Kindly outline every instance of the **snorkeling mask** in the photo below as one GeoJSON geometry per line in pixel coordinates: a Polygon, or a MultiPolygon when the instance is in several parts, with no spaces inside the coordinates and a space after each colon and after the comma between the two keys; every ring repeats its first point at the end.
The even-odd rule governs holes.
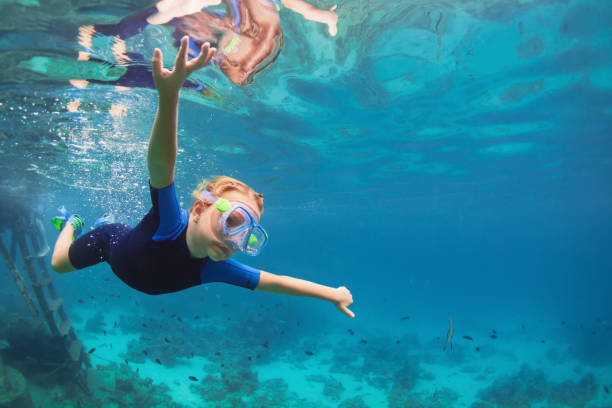
{"type": "Polygon", "coordinates": [[[243,252],[248,255],[255,256],[259,254],[267,242],[268,236],[266,232],[250,213],[246,206],[239,202],[231,202],[224,198],[220,198],[205,189],[200,194],[201,198],[205,199],[214,204],[216,209],[223,214],[218,219],[218,226],[223,235],[222,240],[230,246],[234,251],[243,252]]]}

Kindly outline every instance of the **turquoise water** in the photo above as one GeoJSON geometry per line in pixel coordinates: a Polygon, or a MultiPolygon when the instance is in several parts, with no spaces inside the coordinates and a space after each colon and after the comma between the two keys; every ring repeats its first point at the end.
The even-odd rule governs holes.
{"type": "MultiPolygon", "coordinates": [[[[53,274],[54,284],[92,365],[84,376],[60,358],[46,327],[37,327],[5,263],[0,262],[0,364],[19,370],[27,381],[34,407],[466,407],[475,408],[612,406],[611,230],[612,164],[612,3],[603,0],[338,2],[338,34],[330,37],[326,28],[284,8],[280,12],[285,45],[278,59],[248,86],[233,85],[215,66],[205,67],[190,78],[213,93],[214,98],[188,88],[181,93],[176,187],[185,208],[191,207],[190,191],[206,176],[225,174],[241,179],[266,196],[263,222],[271,242],[259,258],[236,256],[239,261],[276,274],[293,276],[333,287],[347,286],[354,297],[352,320],[323,300],[270,294],[217,283],[163,296],[147,296],[124,285],[105,263],[65,275],[53,274]],[[454,327],[453,348],[443,349],[451,315],[454,327]]],[[[88,61],[76,61],[83,49],[78,27],[113,23],[153,5],[142,1],[46,2],[1,2],[0,61],[1,236],[8,250],[17,218],[11,211],[43,220],[43,234],[52,248],[58,234],[48,221],[62,204],[83,216],[87,229],[102,213],[113,212],[119,221],[134,226],[150,207],[145,154],[157,103],[156,91],[144,85],[115,87],[125,68],[147,68],[155,47],[161,48],[168,68],[176,52],[169,29],[151,25],[125,42],[126,52],[141,56],[123,64],[113,55],[113,37],[94,34],[88,61]]],[[[25,263],[16,251],[17,269],[28,283],[25,263]]],[[[335,3],[318,1],[312,4],[327,9],[335,3]]]]}

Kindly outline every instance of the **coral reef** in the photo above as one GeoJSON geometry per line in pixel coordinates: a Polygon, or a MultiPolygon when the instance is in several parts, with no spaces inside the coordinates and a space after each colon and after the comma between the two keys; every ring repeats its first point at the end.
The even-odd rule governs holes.
{"type": "Polygon", "coordinates": [[[593,375],[589,373],[585,375],[577,382],[565,381],[555,386],[551,387],[549,401],[552,404],[565,405],[574,408],[581,408],[586,406],[596,395],[598,386],[593,375]]]}
{"type": "Polygon", "coordinates": [[[120,365],[113,363],[104,366],[98,365],[89,378],[90,387],[94,392],[95,398],[102,402],[102,407],[159,407],[178,408],[183,407],[183,405],[173,402],[167,393],[170,389],[164,385],[154,385],[151,379],[141,377],[126,364],[120,365]]]}
{"type": "Polygon", "coordinates": [[[485,401],[495,403],[501,408],[510,408],[528,406],[532,403],[541,401],[545,399],[549,385],[544,374],[539,371],[534,371],[524,364],[517,374],[498,379],[489,387],[482,392],[480,398],[485,401]]]}
{"type": "Polygon", "coordinates": [[[430,395],[419,394],[412,392],[392,392],[389,396],[389,408],[406,408],[410,407],[427,408],[446,408],[455,406],[455,403],[458,399],[458,394],[449,388],[443,388],[430,395]]]}
{"type": "Polygon", "coordinates": [[[341,396],[345,389],[341,382],[335,379],[331,376],[315,375],[311,375],[306,378],[310,381],[315,382],[320,382],[324,384],[323,395],[327,396],[332,400],[336,402],[340,400],[341,396]]]}
{"type": "Polygon", "coordinates": [[[25,377],[18,371],[11,367],[4,365],[0,357],[0,407],[8,407],[33,408],[34,406],[29,393],[27,383],[25,377]]]}
{"type": "Polygon", "coordinates": [[[368,408],[368,407],[361,396],[356,396],[351,398],[343,400],[338,407],[339,408],[368,408]]]}
{"type": "Polygon", "coordinates": [[[145,408],[149,407],[166,408],[185,408],[185,406],[172,401],[168,393],[168,387],[163,385],[154,385],[151,379],[142,378],[127,365],[111,363],[107,365],[99,365],[94,369],[88,370],[87,377],[88,386],[86,391],[71,392],[65,386],[59,386],[40,388],[36,391],[34,398],[38,406],[45,407],[62,407],[69,408],[73,407],[104,408],[145,408]]]}
{"type": "Polygon", "coordinates": [[[5,363],[15,368],[25,375],[28,381],[44,386],[59,384],[71,387],[83,386],[82,370],[79,363],[72,360],[64,346],[63,340],[53,336],[41,322],[32,318],[14,315],[8,317],[0,329],[0,338],[6,339],[10,347],[6,348],[1,351],[5,363]]]}
{"type": "Polygon", "coordinates": [[[593,374],[587,374],[578,382],[565,381],[559,384],[550,383],[546,378],[543,372],[531,369],[527,365],[523,365],[517,373],[497,379],[492,385],[480,392],[479,396],[482,401],[479,405],[473,404],[473,408],[478,406],[489,407],[485,403],[491,404],[497,408],[515,408],[532,406],[537,403],[546,401],[553,406],[568,406],[574,408],[583,408],[596,397],[597,387],[593,374]]]}
{"type": "Polygon", "coordinates": [[[232,373],[233,369],[223,368],[219,376],[209,375],[197,384],[191,386],[202,397],[204,401],[217,403],[217,406],[246,407],[287,408],[320,408],[319,404],[308,401],[289,391],[287,383],[281,379],[274,379],[258,382],[256,374],[248,370],[243,370],[237,374],[232,373]]]}

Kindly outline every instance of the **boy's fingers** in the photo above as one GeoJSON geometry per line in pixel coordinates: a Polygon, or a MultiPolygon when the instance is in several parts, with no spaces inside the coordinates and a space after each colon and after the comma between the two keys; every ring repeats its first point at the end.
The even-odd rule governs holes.
{"type": "Polygon", "coordinates": [[[349,316],[349,317],[354,318],[354,315],[355,316],[353,312],[348,309],[347,307],[343,306],[342,307],[342,311],[349,316]]]}
{"type": "Polygon", "coordinates": [[[337,7],[337,5],[335,5],[331,7],[330,10],[331,11],[335,11],[337,7]]]}
{"type": "Polygon", "coordinates": [[[175,64],[175,68],[179,67],[177,68],[183,69],[186,67],[187,61],[187,56],[188,42],[189,36],[185,36],[181,39],[180,46],[176,59],[175,64]]]}
{"type": "Polygon", "coordinates": [[[156,48],[154,52],[152,60],[152,64],[153,74],[156,76],[161,76],[162,71],[163,67],[162,62],[162,54],[160,50],[156,48]]]}
{"type": "Polygon", "coordinates": [[[189,72],[197,70],[205,66],[210,60],[212,56],[216,51],[216,48],[210,48],[210,44],[207,42],[202,45],[200,55],[194,60],[190,62],[189,68],[189,72]]]}

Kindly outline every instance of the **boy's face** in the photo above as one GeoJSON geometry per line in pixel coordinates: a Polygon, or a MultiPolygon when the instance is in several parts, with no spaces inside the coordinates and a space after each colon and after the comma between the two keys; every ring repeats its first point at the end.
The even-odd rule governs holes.
{"type": "MultiPolygon", "coordinates": [[[[219,219],[223,214],[213,205],[209,205],[203,212],[201,218],[197,224],[197,230],[198,240],[205,248],[207,256],[215,262],[229,259],[233,256],[234,250],[228,244],[223,241],[223,232],[219,225],[219,219]]],[[[248,209],[252,216],[257,220],[261,219],[261,214],[258,210],[257,204],[248,196],[239,192],[228,192],[222,196],[232,202],[239,202],[248,209]]]]}

